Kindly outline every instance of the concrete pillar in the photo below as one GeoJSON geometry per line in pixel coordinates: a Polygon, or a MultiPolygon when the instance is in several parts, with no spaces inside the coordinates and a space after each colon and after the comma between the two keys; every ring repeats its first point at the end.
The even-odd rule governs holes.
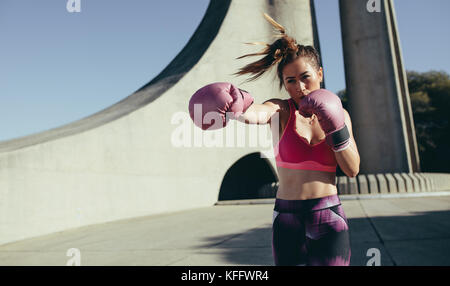
{"type": "Polygon", "coordinates": [[[392,1],[384,0],[375,1],[359,0],[340,0],[341,27],[343,44],[347,92],[349,99],[349,113],[352,118],[353,130],[361,157],[360,173],[368,174],[374,173],[419,172],[419,160],[409,96],[406,77],[403,65],[400,44],[392,1]],[[369,12],[368,7],[372,3],[379,3],[379,11],[369,12]]]}

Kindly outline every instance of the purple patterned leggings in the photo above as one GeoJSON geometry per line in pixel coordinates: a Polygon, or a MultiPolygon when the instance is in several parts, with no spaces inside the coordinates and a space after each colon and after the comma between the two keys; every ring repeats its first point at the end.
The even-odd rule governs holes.
{"type": "Polygon", "coordinates": [[[273,221],[272,249],[275,265],[279,266],[292,265],[332,265],[349,266],[351,254],[347,219],[345,215],[338,194],[321,198],[306,200],[288,200],[276,199],[275,203],[273,221]]]}

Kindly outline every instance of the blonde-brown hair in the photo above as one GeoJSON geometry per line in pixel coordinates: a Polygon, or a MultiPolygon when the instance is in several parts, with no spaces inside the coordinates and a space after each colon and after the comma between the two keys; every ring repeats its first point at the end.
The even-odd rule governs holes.
{"type": "Polygon", "coordinates": [[[277,69],[277,73],[279,80],[280,91],[283,85],[283,68],[288,64],[292,62],[299,57],[304,57],[308,59],[314,68],[318,71],[320,67],[320,58],[318,53],[314,47],[309,45],[306,46],[298,44],[295,39],[286,34],[286,29],[265,13],[264,14],[265,19],[280,33],[275,36],[280,38],[270,44],[258,42],[248,43],[246,44],[262,44],[267,47],[258,53],[247,54],[236,58],[239,59],[250,56],[266,55],[264,57],[241,68],[234,74],[237,75],[253,74],[247,81],[252,81],[258,78],[275,65],[278,64],[277,69]]]}

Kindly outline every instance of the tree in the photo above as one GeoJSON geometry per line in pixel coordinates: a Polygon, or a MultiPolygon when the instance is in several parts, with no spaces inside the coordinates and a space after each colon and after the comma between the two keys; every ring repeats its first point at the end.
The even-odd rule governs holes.
{"type": "Polygon", "coordinates": [[[449,123],[450,115],[450,77],[447,73],[440,71],[433,71],[422,73],[410,71],[407,74],[409,90],[417,139],[422,171],[437,172],[450,172],[450,167],[449,163],[450,159],[450,127],[449,123]]]}

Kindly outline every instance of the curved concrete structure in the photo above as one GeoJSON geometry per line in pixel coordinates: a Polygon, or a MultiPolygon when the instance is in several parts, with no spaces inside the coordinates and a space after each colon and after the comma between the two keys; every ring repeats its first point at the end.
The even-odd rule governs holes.
{"type": "MultiPolygon", "coordinates": [[[[245,78],[235,78],[232,74],[252,59],[233,60],[237,57],[261,49],[243,43],[255,41],[271,41],[272,28],[261,15],[266,12],[287,27],[291,34],[305,44],[313,44],[316,37],[309,0],[284,1],[236,0],[212,0],[203,20],[186,46],[172,62],[154,79],[131,95],[115,105],[79,121],[41,133],[0,143],[0,244],[81,226],[128,218],[215,205],[227,169],[248,154],[261,151],[261,144],[254,146],[247,144],[241,147],[195,147],[193,142],[207,136],[220,136],[222,131],[204,133],[194,127],[187,112],[189,98],[200,86],[217,81],[230,81],[251,92],[258,103],[273,97],[287,97],[278,91],[277,82],[272,80],[275,72],[254,83],[240,84],[245,78]]],[[[273,169],[274,160],[262,158],[257,164],[266,164],[273,169]]],[[[273,153],[270,138],[265,138],[263,146],[273,153]]],[[[268,131],[269,126],[256,126],[258,132],[268,131]]],[[[227,131],[235,126],[230,124],[227,131]]]]}

